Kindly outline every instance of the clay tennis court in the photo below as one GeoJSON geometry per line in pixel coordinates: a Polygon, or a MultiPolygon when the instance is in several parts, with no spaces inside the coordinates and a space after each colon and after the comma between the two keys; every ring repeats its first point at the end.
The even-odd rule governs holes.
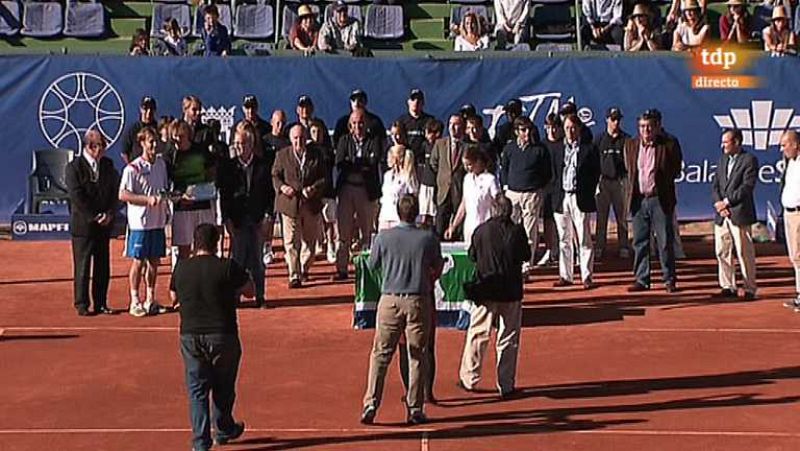
{"type": "MultiPolygon", "coordinates": [[[[669,296],[660,288],[632,296],[624,291],[631,280],[628,262],[613,261],[596,265],[597,290],[553,289],[556,269],[543,270],[526,288],[517,399],[502,402],[494,393],[464,394],[455,387],[464,332],[440,329],[437,338],[438,373],[435,390],[441,404],[428,406],[429,425],[407,428],[397,365],[393,363],[376,427],[361,426],[359,419],[373,331],[351,329],[353,285],[327,282],[334,269],[323,261],[313,269],[309,289],[287,291],[284,262],[278,261],[268,268],[268,301],[274,310],[240,309],[240,329],[244,350],[235,412],[248,426],[240,442],[224,447],[233,450],[331,449],[414,450],[800,450],[800,316],[780,305],[795,292],[793,274],[782,245],[757,244],[759,300],[751,302],[710,299],[717,290],[713,242],[695,239],[685,242],[689,259],[678,262],[679,293],[669,296]]],[[[0,246],[3,268],[0,272],[0,400],[0,450],[190,450],[189,420],[178,341],[178,314],[134,319],[127,314],[79,318],[72,307],[71,255],[68,242],[28,243],[2,241],[0,246]]],[[[122,241],[114,241],[110,305],[117,310],[127,307],[126,261],[120,257],[122,241]]],[[[160,270],[159,299],[167,303],[168,265],[160,270]]],[[[482,386],[490,390],[494,385],[492,356],[482,386]]]]}

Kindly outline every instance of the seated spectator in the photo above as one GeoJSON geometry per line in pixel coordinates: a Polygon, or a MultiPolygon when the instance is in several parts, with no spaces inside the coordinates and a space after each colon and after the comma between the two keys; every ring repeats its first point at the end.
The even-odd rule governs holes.
{"type": "Polygon", "coordinates": [[[473,12],[467,12],[462,19],[459,33],[455,40],[454,51],[474,51],[487,49],[489,45],[489,38],[483,29],[482,24],[477,14],[473,12]]]}
{"type": "Polygon", "coordinates": [[[162,31],[162,35],[159,39],[159,54],[166,56],[183,56],[187,55],[187,44],[180,27],[176,19],[172,18],[165,21],[162,31]]]}
{"type": "Polygon", "coordinates": [[[782,5],[787,8],[787,15],[790,21],[790,26],[796,34],[800,34],[800,25],[797,20],[800,20],[800,8],[797,8],[798,0],[763,0],[763,2],[755,6],[753,10],[753,18],[754,20],[753,29],[758,32],[771,24],[772,14],[775,7],[782,5]]]}
{"type": "Polygon", "coordinates": [[[324,23],[319,31],[318,46],[319,50],[332,53],[342,50],[349,52],[354,52],[361,47],[362,31],[360,22],[356,19],[349,16],[347,4],[344,1],[340,0],[336,2],[333,16],[324,23]]]}
{"type": "Polygon", "coordinates": [[[129,54],[133,56],[147,56],[150,54],[149,49],[149,36],[145,30],[140,28],[135,30],[131,43],[129,50],[129,54]]]}
{"type": "Polygon", "coordinates": [[[748,42],[751,38],[752,32],[753,18],[749,13],[747,9],[747,4],[745,0],[728,0],[726,4],[728,5],[728,13],[720,17],[719,22],[719,30],[721,41],[742,44],[748,42]]]}
{"type": "Polygon", "coordinates": [[[309,6],[304,4],[299,7],[298,12],[298,19],[293,26],[290,32],[289,40],[291,48],[297,50],[302,51],[306,54],[313,54],[317,46],[319,31],[317,28],[316,15],[309,6]]]}
{"type": "Polygon", "coordinates": [[[653,26],[650,14],[651,12],[648,6],[640,3],[636,5],[626,27],[624,39],[624,50],[633,52],[640,51],[655,51],[661,49],[661,33],[653,26]]]}
{"type": "Polygon", "coordinates": [[[673,35],[673,40],[672,51],[690,51],[697,47],[701,46],[704,42],[708,33],[708,26],[702,13],[701,7],[697,0],[685,0],[682,9],[683,11],[681,23],[677,26],[673,35]]]}
{"type": "Polygon", "coordinates": [[[619,45],[623,45],[623,0],[582,0],[582,12],[585,22],[581,28],[581,32],[584,44],[590,44],[590,43],[603,45],[608,44],[619,45]]]}
{"type": "MultiPolygon", "coordinates": [[[[669,12],[667,16],[667,28],[674,29],[681,22],[682,12],[682,4],[684,0],[672,0],[671,5],[669,12]]],[[[707,7],[708,0],[699,0],[699,6],[701,10],[703,15],[705,15],[707,7]]]]}
{"type": "Polygon", "coordinates": [[[506,48],[508,44],[514,44],[527,43],[530,33],[528,25],[528,21],[530,9],[530,0],[494,0],[494,9],[496,16],[496,25],[495,29],[499,48],[506,48]]]}
{"type": "Polygon", "coordinates": [[[227,56],[231,50],[231,42],[227,27],[226,27],[219,22],[219,13],[217,7],[212,4],[205,9],[204,16],[204,27],[201,33],[201,38],[203,42],[203,56],[227,56]]]}
{"type": "Polygon", "coordinates": [[[786,6],[775,6],[772,13],[771,24],[763,29],[762,33],[764,44],[764,50],[770,52],[772,56],[782,56],[785,54],[792,54],[796,53],[796,35],[791,29],[786,6]]]}

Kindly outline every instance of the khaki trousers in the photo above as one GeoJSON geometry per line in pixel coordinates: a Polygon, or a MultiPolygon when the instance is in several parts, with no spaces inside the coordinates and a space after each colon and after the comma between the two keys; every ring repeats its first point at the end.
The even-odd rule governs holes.
{"type": "Polygon", "coordinates": [[[793,266],[795,273],[795,282],[798,298],[800,298],[800,212],[788,212],[784,211],[784,218],[785,232],[788,254],[789,258],[793,266]]]}
{"type": "Polygon", "coordinates": [[[577,203],[577,195],[573,193],[565,193],[562,205],[562,213],[555,212],[554,215],[559,237],[559,274],[561,279],[573,282],[574,260],[574,242],[576,237],[578,243],[580,270],[582,283],[591,282],[593,273],[594,255],[591,232],[591,214],[581,211],[577,203]]]}
{"type": "Polygon", "coordinates": [[[613,206],[615,218],[617,226],[618,244],[619,249],[630,249],[630,244],[628,236],[628,215],[625,207],[626,189],[627,184],[625,179],[614,180],[604,179],[601,178],[599,185],[599,191],[596,196],[597,212],[596,241],[595,248],[602,252],[605,249],[607,236],[607,230],[610,208],[613,206]]]}
{"type": "Polygon", "coordinates": [[[535,255],[538,244],[538,222],[544,199],[544,193],[540,190],[529,192],[518,192],[509,190],[505,193],[511,202],[514,208],[512,218],[515,223],[521,223],[526,232],[531,251],[531,258],[530,265],[535,265],[535,255]]]}
{"type": "Polygon", "coordinates": [[[482,364],[493,326],[497,327],[496,343],[497,365],[497,388],[502,393],[508,393],[514,390],[519,347],[522,311],[521,302],[486,302],[475,306],[471,313],[470,324],[467,334],[459,374],[462,384],[469,389],[474,389],[481,379],[481,372],[482,364]]]}
{"type": "Polygon", "coordinates": [[[363,402],[365,406],[380,407],[386,373],[401,335],[405,332],[409,362],[409,380],[406,403],[410,414],[423,411],[425,385],[424,368],[426,357],[429,351],[426,346],[431,325],[431,316],[432,302],[429,298],[418,295],[394,295],[382,294],[377,307],[376,327],[371,357],[366,391],[363,402]]]}
{"type": "Polygon", "coordinates": [[[319,215],[312,212],[302,204],[295,219],[281,214],[283,227],[283,237],[285,252],[285,259],[287,263],[290,281],[295,280],[300,280],[301,274],[307,274],[314,259],[319,231],[320,220],[319,215]]]}
{"type": "Polygon", "coordinates": [[[725,218],[722,226],[714,224],[715,250],[718,262],[719,283],[721,288],[736,291],[736,270],[733,258],[735,250],[742,274],[744,284],[744,288],[747,293],[755,294],[757,289],[756,278],[756,260],[750,225],[740,227],[733,224],[729,218],[725,218]]]}
{"type": "Polygon", "coordinates": [[[376,202],[368,200],[366,188],[362,186],[355,186],[345,184],[339,193],[337,211],[337,219],[339,235],[336,263],[336,270],[340,273],[347,273],[352,241],[356,230],[360,231],[360,242],[362,251],[368,249],[374,227],[376,206],[376,202]]]}

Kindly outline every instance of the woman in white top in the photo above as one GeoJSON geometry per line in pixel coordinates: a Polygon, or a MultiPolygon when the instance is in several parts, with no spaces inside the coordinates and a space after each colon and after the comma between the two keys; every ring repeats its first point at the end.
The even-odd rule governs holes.
{"type": "Polygon", "coordinates": [[[479,18],[477,14],[473,12],[469,12],[463,16],[459,35],[456,37],[454,51],[474,51],[487,49],[489,45],[489,36],[484,32],[479,18]]]}
{"type": "Polygon", "coordinates": [[[164,27],[164,35],[163,39],[167,46],[167,55],[186,56],[188,52],[187,47],[187,43],[182,34],[182,31],[176,19],[173,18],[165,22],[164,27]]]}
{"type": "Polygon", "coordinates": [[[473,234],[476,228],[491,217],[490,210],[494,197],[501,192],[496,177],[492,173],[487,171],[488,161],[488,156],[477,148],[469,146],[463,157],[463,164],[468,173],[464,176],[462,200],[455,217],[445,233],[445,239],[451,239],[459,225],[463,222],[464,241],[469,245],[473,234]]]}
{"type": "Polygon", "coordinates": [[[416,194],[418,190],[418,183],[416,175],[415,161],[413,152],[401,145],[395,145],[390,150],[387,157],[390,169],[384,174],[382,189],[382,196],[380,200],[379,227],[379,231],[394,227],[399,221],[397,210],[397,202],[405,194],[416,194]]]}
{"type": "Polygon", "coordinates": [[[703,16],[700,4],[695,0],[685,0],[683,6],[683,19],[674,31],[672,51],[689,51],[702,45],[706,38],[709,28],[703,16]]]}
{"type": "Polygon", "coordinates": [[[772,56],[781,56],[787,53],[796,53],[796,37],[790,27],[789,17],[786,11],[786,7],[782,5],[774,6],[771,19],[771,24],[767,27],[763,29],[762,33],[764,44],[764,50],[770,52],[772,56]]]}

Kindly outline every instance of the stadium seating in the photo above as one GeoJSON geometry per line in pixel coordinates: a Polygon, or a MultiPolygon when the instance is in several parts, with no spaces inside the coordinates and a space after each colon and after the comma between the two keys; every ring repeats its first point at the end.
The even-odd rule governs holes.
{"type": "Polygon", "coordinates": [[[27,205],[32,209],[29,213],[40,214],[40,205],[44,202],[50,202],[57,203],[68,202],[69,197],[65,173],[66,166],[73,159],[73,151],[68,149],[48,149],[33,151],[33,167],[28,179],[28,193],[29,197],[27,205]]]}
{"type": "Polygon", "coordinates": [[[26,36],[39,37],[53,37],[61,34],[63,27],[63,21],[64,17],[61,3],[52,1],[25,1],[23,15],[22,28],[21,33],[26,36]]]}
{"type": "MultiPolygon", "coordinates": [[[[216,2],[215,5],[219,13],[219,22],[227,28],[231,33],[233,30],[231,8],[229,3],[216,2]]],[[[201,5],[195,9],[192,35],[196,37],[200,37],[204,24],[204,15],[207,5],[201,5]]]]}
{"type": "Polygon", "coordinates": [[[20,32],[21,24],[22,10],[21,5],[18,1],[2,1],[0,4],[0,35],[7,36],[12,36],[20,32]]]}
{"type": "Polygon", "coordinates": [[[161,34],[164,23],[167,19],[176,19],[184,35],[188,35],[191,29],[191,23],[190,8],[188,3],[182,2],[169,1],[167,2],[157,2],[153,3],[151,26],[150,32],[151,36],[157,36],[161,34]]]}
{"type": "Polygon", "coordinates": [[[236,6],[235,15],[235,20],[233,30],[233,36],[238,38],[257,39],[265,39],[271,37],[274,32],[274,14],[272,6],[260,1],[255,3],[240,4],[236,6]]]}
{"type": "Polygon", "coordinates": [[[403,7],[398,5],[378,5],[372,4],[367,6],[365,24],[365,37],[376,39],[384,39],[389,40],[402,38],[404,34],[404,24],[403,7]]]}
{"type": "Polygon", "coordinates": [[[102,4],[93,0],[89,0],[85,2],[80,2],[71,0],[66,2],[66,8],[63,33],[65,36],[80,37],[100,37],[104,35],[106,31],[106,26],[105,11],[102,4]]]}

